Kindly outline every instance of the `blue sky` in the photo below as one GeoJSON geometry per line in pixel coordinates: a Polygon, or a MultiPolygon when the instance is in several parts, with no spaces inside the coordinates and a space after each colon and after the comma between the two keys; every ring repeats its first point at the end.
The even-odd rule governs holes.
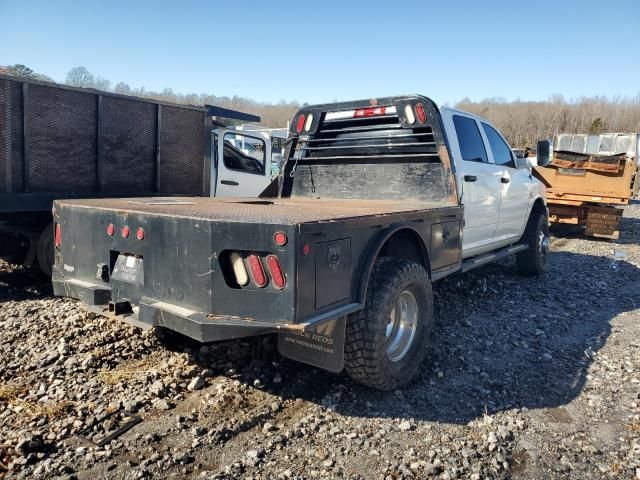
{"type": "Polygon", "coordinates": [[[313,103],[416,92],[432,96],[436,101],[454,103],[465,96],[477,101],[488,96],[540,101],[557,92],[568,98],[597,95],[636,95],[640,93],[640,0],[576,1],[465,0],[402,2],[296,1],[120,1],[34,1],[0,0],[0,65],[22,63],[61,82],[71,67],[83,65],[96,75],[153,90],[169,87],[178,92],[246,96],[261,101],[293,100],[313,103]]]}

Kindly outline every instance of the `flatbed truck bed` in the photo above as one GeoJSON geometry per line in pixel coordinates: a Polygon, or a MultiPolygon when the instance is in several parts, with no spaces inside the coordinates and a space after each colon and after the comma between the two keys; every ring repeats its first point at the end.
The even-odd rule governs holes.
{"type": "MultiPolygon", "coordinates": [[[[433,322],[431,283],[453,273],[477,267],[505,255],[518,255],[520,270],[527,274],[542,274],[548,245],[546,209],[539,182],[530,178],[527,164],[504,171],[499,185],[492,166],[461,160],[459,166],[473,169],[456,176],[438,107],[424,96],[404,96],[306,107],[296,115],[276,190],[257,198],[207,198],[197,197],[58,200],[54,205],[56,259],[52,281],[56,295],[81,299],[89,308],[145,328],[164,327],[202,342],[208,342],[276,332],[281,355],[336,372],[346,368],[352,377],[365,384],[385,391],[407,383],[418,371],[433,322]],[[466,221],[472,224],[468,230],[471,240],[481,237],[486,245],[463,260],[463,226],[466,221]],[[506,207],[502,221],[476,207],[486,205],[489,209],[501,203],[506,207]],[[463,187],[475,213],[467,218],[467,206],[461,203],[458,189],[463,187]],[[481,198],[483,185],[490,185],[495,197],[481,198]],[[512,233],[494,240],[496,226],[512,233]]],[[[455,130],[451,129],[447,138],[457,143],[455,130]]]]}
{"type": "Polygon", "coordinates": [[[284,225],[294,225],[317,222],[333,222],[341,220],[363,220],[368,217],[378,217],[396,214],[415,214],[422,215],[433,209],[452,207],[448,202],[432,202],[401,200],[332,199],[296,198],[275,198],[271,199],[190,197],[174,198],[150,198],[62,200],[57,203],[61,206],[67,206],[132,215],[140,214],[154,216],[166,216],[185,219],[249,223],[262,223],[269,222],[284,225]]]}

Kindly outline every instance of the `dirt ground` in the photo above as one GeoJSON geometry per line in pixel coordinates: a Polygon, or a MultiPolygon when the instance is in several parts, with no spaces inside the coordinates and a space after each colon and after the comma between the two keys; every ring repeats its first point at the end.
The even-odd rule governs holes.
{"type": "Polygon", "coordinates": [[[547,272],[541,279],[519,277],[511,260],[441,281],[434,286],[437,320],[429,356],[417,381],[406,389],[385,394],[360,387],[344,375],[333,375],[279,357],[272,337],[204,345],[161,332],[143,332],[123,324],[87,313],[78,302],[52,297],[50,286],[30,270],[0,263],[0,477],[11,478],[240,478],[253,479],[342,478],[365,479],[436,478],[443,479],[640,478],[640,203],[626,207],[620,241],[598,241],[571,234],[554,237],[547,272]],[[95,444],[137,416],[139,423],[102,447],[95,444]]]}

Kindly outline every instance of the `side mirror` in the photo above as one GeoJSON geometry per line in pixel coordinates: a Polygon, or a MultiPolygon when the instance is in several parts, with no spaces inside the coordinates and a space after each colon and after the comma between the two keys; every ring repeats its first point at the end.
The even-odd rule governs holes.
{"type": "Polygon", "coordinates": [[[536,166],[535,162],[533,161],[531,157],[526,157],[522,158],[518,156],[515,160],[516,169],[528,169],[532,168],[536,166]]]}
{"type": "Polygon", "coordinates": [[[542,140],[537,142],[536,154],[537,160],[537,166],[547,166],[551,161],[551,142],[548,140],[542,140]]]}

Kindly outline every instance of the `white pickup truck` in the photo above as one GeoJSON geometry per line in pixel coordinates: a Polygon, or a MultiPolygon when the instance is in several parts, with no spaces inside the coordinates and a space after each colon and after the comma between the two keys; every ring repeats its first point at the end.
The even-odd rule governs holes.
{"type": "MultiPolygon", "coordinates": [[[[528,159],[517,159],[500,133],[486,120],[464,112],[438,106],[425,96],[411,95],[304,107],[293,119],[279,181],[279,190],[261,198],[199,198],[59,200],[54,206],[56,258],[53,278],[54,294],[78,298],[95,310],[145,328],[164,327],[205,342],[277,332],[280,354],[335,372],[344,369],[358,382],[383,391],[396,388],[414,379],[426,353],[433,323],[432,282],[508,255],[516,255],[521,273],[542,275],[549,246],[545,188],[532,174],[528,159]]],[[[538,164],[549,158],[549,142],[540,142],[538,164]]]]}

